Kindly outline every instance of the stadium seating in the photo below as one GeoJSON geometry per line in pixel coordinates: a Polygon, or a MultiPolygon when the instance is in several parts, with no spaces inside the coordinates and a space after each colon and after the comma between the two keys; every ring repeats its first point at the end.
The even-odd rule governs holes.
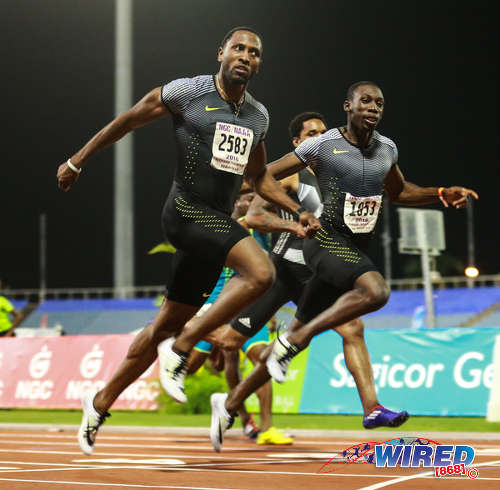
{"type": "MultiPolygon", "coordinates": [[[[26,319],[22,327],[38,328],[41,324],[49,328],[62,324],[65,335],[84,334],[129,333],[145,326],[158,310],[159,302],[158,298],[142,298],[140,299],[96,299],[46,300],[26,319]]],[[[434,306],[436,317],[436,327],[455,327],[488,308],[500,300],[500,287],[438,289],[434,290],[434,306]]],[[[392,292],[388,304],[376,312],[366,315],[363,319],[367,328],[409,328],[422,326],[425,319],[425,296],[423,290],[398,290],[392,292]]],[[[292,303],[287,303],[277,315],[279,325],[288,325],[293,317],[296,306],[292,303]]],[[[500,326],[500,309],[484,318],[479,319],[473,326],[500,326]]]]}

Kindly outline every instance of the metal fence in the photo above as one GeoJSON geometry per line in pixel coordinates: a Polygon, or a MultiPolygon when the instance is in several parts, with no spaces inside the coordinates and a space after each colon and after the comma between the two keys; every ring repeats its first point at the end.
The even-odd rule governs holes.
{"type": "MultiPolygon", "coordinates": [[[[44,290],[38,289],[3,289],[0,293],[14,300],[40,301],[44,299],[76,299],[107,298],[145,298],[154,297],[164,294],[166,288],[162,285],[153,285],[149,286],[145,286],[114,288],[109,287],[81,288],[48,288],[44,290]]],[[[463,276],[441,277],[433,277],[432,286],[437,289],[458,288],[468,287],[470,288],[483,287],[500,286],[500,274],[498,275],[485,275],[472,279],[467,278],[463,276]]],[[[423,288],[423,278],[412,278],[410,279],[393,279],[388,281],[392,290],[414,290],[423,288]]]]}

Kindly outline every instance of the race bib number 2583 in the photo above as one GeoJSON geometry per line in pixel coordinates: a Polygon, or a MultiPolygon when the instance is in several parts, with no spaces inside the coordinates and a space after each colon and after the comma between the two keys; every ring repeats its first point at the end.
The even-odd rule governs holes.
{"type": "Polygon", "coordinates": [[[227,123],[217,122],[213,141],[211,166],[217,169],[240,175],[244,173],[247,164],[253,141],[253,131],[248,128],[227,123]]]}

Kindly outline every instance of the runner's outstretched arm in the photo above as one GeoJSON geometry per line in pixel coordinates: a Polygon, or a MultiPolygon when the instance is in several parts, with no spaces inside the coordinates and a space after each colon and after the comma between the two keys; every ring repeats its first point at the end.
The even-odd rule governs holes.
{"type": "Polygon", "coordinates": [[[478,194],[472,190],[461,186],[443,187],[421,187],[405,180],[403,175],[397,163],[392,168],[386,178],[385,183],[385,189],[392,203],[412,206],[416,206],[433,203],[441,200],[446,207],[450,204],[458,209],[466,207],[469,195],[478,200],[478,194]]]}

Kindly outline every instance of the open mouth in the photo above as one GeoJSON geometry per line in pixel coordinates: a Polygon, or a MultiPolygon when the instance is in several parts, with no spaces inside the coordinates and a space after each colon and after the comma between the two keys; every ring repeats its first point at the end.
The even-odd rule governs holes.
{"type": "Polygon", "coordinates": [[[234,70],[235,72],[241,75],[247,75],[249,72],[248,68],[244,66],[239,65],[234,68],[234,70]]]}

